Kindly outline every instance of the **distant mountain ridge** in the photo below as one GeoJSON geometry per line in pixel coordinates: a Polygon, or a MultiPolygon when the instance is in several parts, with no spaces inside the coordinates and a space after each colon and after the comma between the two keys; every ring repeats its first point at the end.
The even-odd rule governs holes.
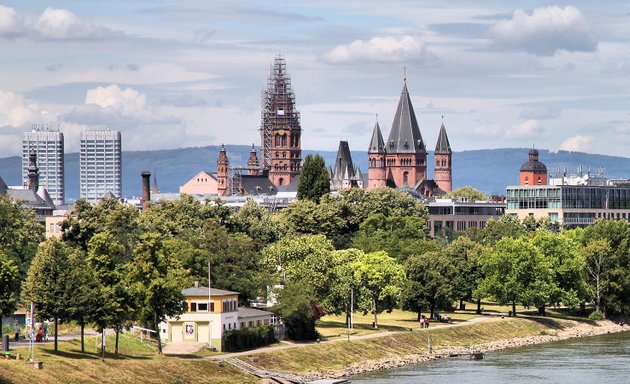
{"type": "MultiPolygon", "coordinates": [[[[123,196],[128,197],[140,195],[140,172],[147,169],[157,176],[158,186],[162,192],[178,192],[180,186],[201,170],[215,172],[219,146],[144,151],[124,151],[122,155],[123,171],[123,196]]],[[[520,167],[528,158],[526,148],[508,148],[504,149],[488,149],[453,152],[453,188],[469,185],[487,193],[504,194],[506,186],[518,184],[518,175],[520,167]]],[[[546,164],[550,173],[554,174],[566,167],[568,172],[575,174],[578,166],[582,165],[585,173],[589,165],[593,174],[600,168],[604,168],[607,177],[630,178],[630,158],[567,151],[551,152],[544,150],[539,150],[541,161],[546,164]]],[[[79,153],[68,153],[65,157],[66,197],[70,201],[79,197],[79,153]]],[[[19,156],[0,158],[0,175],[8,185],[21,185],[21,160],[19,156]]],[[[246,165],[251,146],[244,145],[226,145],[231,166],[246,165]]],[[[363,173],[367,175],[367,151],[352,151],[353,161],[358,164],[363,173]]],[[[325,151],[303,150],[303,157],[309,154],[319,153],[325,160],[327,165],[334,167],[336,151],[325,151]]],[[[433,178],[433,153],[428,156],[428,177],[433,178]]]]}

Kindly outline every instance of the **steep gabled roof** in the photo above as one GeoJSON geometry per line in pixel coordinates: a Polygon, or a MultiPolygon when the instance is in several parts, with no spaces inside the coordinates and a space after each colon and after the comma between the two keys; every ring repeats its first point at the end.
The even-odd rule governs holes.
{"type": "Polygon", "coordinates": [[[368,153],[386,153],[386,148],[378,121],[375,124],[370,144],[368,149],[368,153]]]}
{"type": "Polygon", "coordinates": [[[435,154],[451,154],[452,152],[446,131],[444,124],[442,123],[437,141],[435,150],[435,154]]]}
{"type": "Polygon", "coordinates": [[[413,108],[405,82],[402,90],[397,109],[392,125],[386,146],[388,153],[426,153],[426,149],[423,141],[413,108]]]}
{"type": "Polygon", "coordinates": [[[354,172],[353,163],[350,150],[349,145],[347,141],[340,141],[334,170],[332,178],[340,180],[347,179],[354,176],[354,172]]]}

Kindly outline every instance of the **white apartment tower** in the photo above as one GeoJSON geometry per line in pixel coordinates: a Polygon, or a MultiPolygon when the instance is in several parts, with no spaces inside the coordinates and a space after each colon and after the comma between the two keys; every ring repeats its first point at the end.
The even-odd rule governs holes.
{"type": "Polygon", "coordinates": [[[32,131],[23,133],[22,144],[22,173],[23,185],[27,185],[28,179],[29,155],[36,154],[37,167],[39,168],[39,184],[45,188],[56,206],[64,205],[64,135],[58,129],[54,130],[46,126],[35,125],[32,131]]]}
{"type": "Polygon", "coordinates": [[[103,198],[108,193],[117,198],[122,197],[122,176],[121,153],[121,134],[119,131],[103,130],[89,130],[81,132],[80,141],[80,197],[86,199],[91,202],[96,202],[103,198]]]}

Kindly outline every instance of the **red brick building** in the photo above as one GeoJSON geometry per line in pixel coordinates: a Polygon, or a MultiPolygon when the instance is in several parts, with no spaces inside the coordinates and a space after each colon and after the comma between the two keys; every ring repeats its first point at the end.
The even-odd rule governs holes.
{"type": "Polygon", "coordinates": [[[529,160],[520,167],[520,186],[525,186],[548,185],[548,175],[546,165],[539,161],[539,152],[535,149],[531,149],[528,154],[529,160]]]}

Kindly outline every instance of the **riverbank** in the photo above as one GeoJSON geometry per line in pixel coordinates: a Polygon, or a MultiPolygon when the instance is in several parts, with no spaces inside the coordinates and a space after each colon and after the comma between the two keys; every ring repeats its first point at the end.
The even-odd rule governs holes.
{"type": "Polygon", "coordinates": [[[452,353],[459,353],[476,349],[484,352],[550,342],[571,338],[593,336],[603,334],[630,330],[628,326],[622,327],[611,321],[568,320],[564,319],[534,317],[502,318],[498,317],[473,324],[456,327],[445,327],[420,331],[396,333],[386,337],[348,342],[338,342],[314,345],[297,349],[259,354],[251,359],[251,363],[263,369],[271,369],[299,374],[310,380],[329,378],[342,378],[364,373],[394,368],[410,364],[415,364],[444,357],[452,353]],[[433,354],[428,354],[428,343],[429,335],[432,342],[433,354]]]}

